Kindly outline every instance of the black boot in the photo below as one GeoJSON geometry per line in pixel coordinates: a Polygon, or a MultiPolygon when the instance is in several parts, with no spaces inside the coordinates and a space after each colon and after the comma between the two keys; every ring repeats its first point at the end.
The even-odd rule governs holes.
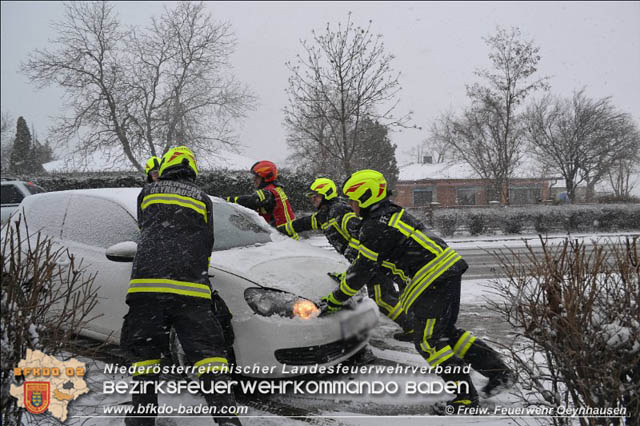
{"type": "MultiPolygon", "coordinates": [[[[142,389],[146,392],[132,395],[132,403],[135,409],[132,414],[127,414],[124,421],[126,426],[154,426],[155,424],[158,402],[158,397],[153,386],[147,386],[142,389]]],[[[160,378],[156,375],[141,375],[135,377],[133,381],[156,381],[160,378]]]]}
{"type": "Polygon", "coordinates": [[[214,415],[214,420],[217,425],[222,426],[242,426],[241,422],[240,421],[237,417],[233,416],[225,417],[215,417],[214,415]]]}
{"type": "MultiPolygon", "coordinates": [[[[236,407],[235,395],[231,389],[229,393],[204,393],[205,399],[210,407],[216,407],[216,412],[221,414],[221,407],[236,407]]],[[[215,382],[224,381],[229,381],[229,377],[221,374],[208,373],[201,375],[200,380],[203,384],[205,389],[212,389],[215,382]]],[[[216,424],[222,426],[243,426],[237,416],[232,414],[226,415],[218,415],[214,414],[213,419],[216,424]]]]}
{"type": "Polygon", "coordinates": [[[498,394],[511,388],[517,381],[517,376],[510,369],[501,373],[490,376],[489,382],[485,385],[482,389],[483,394],[485,394],[487,398],[498,394]]]}
{"type": "Polygon", "coordinates": [[[441,415],[470,415],[475,413],[468,411],[479,407],[479,399],[478,394],[469,374],[460,373],[458,374],[444,374],[440,377],[446,382],[456,382],[459,386],[459,393],[452,399],[446,402],[437,404],[434,408],[435,413],[441,415]]]}
{"type": "Polygon", "coordinates": [[[515,384],[517,380],[517,376],[502,360],[499,354],[480,339],[476,339],[470,347],[464,356],[464,360],[470,364],[472,368],[484,376],[489,378],[489,382],[482,388],[482,392],[488,397],[493,396],[509,388],[515,384]]]}

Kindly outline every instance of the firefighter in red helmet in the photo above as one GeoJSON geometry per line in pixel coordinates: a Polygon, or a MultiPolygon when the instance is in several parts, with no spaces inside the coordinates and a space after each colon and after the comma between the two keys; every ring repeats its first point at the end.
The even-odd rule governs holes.
{"type": "Polygon", "coordinates": [[[254,184],[257,188],[256,192],[247,195],[233,196],[226,197],[227,201],[239,204],[245,207],[255,210],[270,224],[295,239],[299,238],[292,226],[292,222],[295,218],[295,216],[283,187],[277,180],[278,174],[276,165],[272,162],[263,160],[255,163],[250,170],[254,177],[254,184]]]}

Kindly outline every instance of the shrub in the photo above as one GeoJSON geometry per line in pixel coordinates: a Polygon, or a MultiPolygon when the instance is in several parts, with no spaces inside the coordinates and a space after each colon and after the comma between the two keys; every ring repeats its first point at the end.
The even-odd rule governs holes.
{"type": "Polygon", "coordinates": [[[468,214],[466,220],[467,225],[470,233],[475,236],[476,235],[480,235],[484,233],[487,229],[487,215],[483,213],[478,213],[474,212],[468,214]]]}
{"type": "Polygon", "coordinates": [[[26,354],[26,349],[37,349],[49,354],[54,355],[63,351],[74,354],[72,341],[74,334],[90,319],[90,313],[97,301],[97,290],[93,288],[94,275],[86,275],[83,268],[65,250],[55,249],[51,239],[40,234],[28,238],[28,228],[19,220],[11,222],[3,229],[1,253],[2,269],[0,273],[1,299],[0,328],[2,332],[1,359],[1,393],[0,403],[3,425],[20,425],[24,410],[17,406],[17,400],[9,394],[11,384],[18,384],[12,370],[26,354]]]}
{"type": "MultiPolygon", "coordinates": [[[[498,302],[490,302],[490,308],[498,313],[512,326],[521,331],[507,347],[512,361],[521,378],[518,397],[528,406],[613,408],[624,406],[627,411],[627,424],[637,424],[640,416],[640,349],[637,345],[640,340],[640,257],[637,237],[620,243],[594,244],[590,251],[582,241],[566,239],[559,246],[550,246],[542,239],[542,253],[530,247],[524,254],[511,251],[495,253],[507,278],[491,283],[502,299],[498,302]]],[[[572,424],[570,418],[550,417],[554,425],[572,424]]],[[[596,419],[584,419],[581,424],[596,424],[596,419]]],[[[602,424],[611,424],[611,419],[603,419],[602,424]]]]}
{"type": "Polygon", "coordinates": [[[444,236],[453,236],[459,225],[459,217],[456,211],[451,212],[443,212],[443,214],[435,215],[433,220],[436,229],[444,236]]]}
{"type": "Polygon", "coordinates": [[[505,234],[520,234],[528,225],[530,220],[530,216],[524,211],[520,209],[512,209],[505,212],[505,214],[499,217],[499,221],[500,227],[505,234]]]}

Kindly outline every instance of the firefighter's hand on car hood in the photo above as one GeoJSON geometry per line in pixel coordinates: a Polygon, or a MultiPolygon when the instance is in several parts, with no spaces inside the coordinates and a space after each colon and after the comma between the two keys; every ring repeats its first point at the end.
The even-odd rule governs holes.
{"type": "Polygon", "coordinates": [[[330,300],[328,296],[324,296],[318,304],[321,312],[320,315],[327,315],[338,311],[342,309],[343,305],[342,304],[338,304],[330,300]]]}

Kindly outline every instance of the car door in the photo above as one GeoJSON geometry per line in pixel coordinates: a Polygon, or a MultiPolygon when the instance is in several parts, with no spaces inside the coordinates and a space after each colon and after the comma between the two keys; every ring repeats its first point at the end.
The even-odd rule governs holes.
{"type": "Polygon", "coordinates": [[[86,268],[87,273],[96,274],[94,285],[98,290],[98,301],[90,317],[99,316],[90,322],[81,334],[100,339],[107,339],[113,343],[118,343],[122,319],[128,309],[125,302],[132,266],[132,262],[116,262],[108,260],[105,255],[106,249],[114,244],[125,241],[138,241],[139,231],[135,220],[123,207],[113,201],[84,194],[72,195],[67,211],[62,230],[62,239],[73,255],[82,260],[82,266],[86,268]]]}

